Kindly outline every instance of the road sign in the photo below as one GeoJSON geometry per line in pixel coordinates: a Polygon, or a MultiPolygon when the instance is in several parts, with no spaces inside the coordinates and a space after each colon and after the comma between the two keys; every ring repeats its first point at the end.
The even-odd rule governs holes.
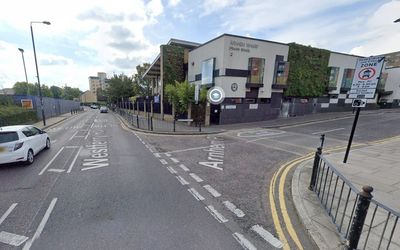
{"type": "Polygon", "coordinates": [[[376,57],[360,58],[357,60],[356,67],[351,88],[349,92],[349,98],[362,98],[373,99],[375,94],[376,89],[384,62],[384,57],[380,56],[374,56],[376,57]]]}
{"type": "Polygon", "coordinates": [[[225,94],[222,88],[218,87],[214,87],[210,89],[209,89],[207,94],[207,98],[210,103],[214,104],[218,104],[222,103],[225,97],[225,94]]]}
{"type": "Polygon", "coordinates": [[[356,107],[360,108],[362,107],[366,107],[367,100],[365,99],[354,99],[352,103],[352,107],[356,107]]]}

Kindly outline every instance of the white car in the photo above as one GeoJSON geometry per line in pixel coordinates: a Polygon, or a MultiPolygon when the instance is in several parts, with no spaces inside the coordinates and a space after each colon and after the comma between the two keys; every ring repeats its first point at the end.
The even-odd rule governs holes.
{"type": "Polygon", "coordinates": [[[15,162],[26,162],[27,164],[31,164],[34,162],[34,158],[41,150],[50,148],[50,139],[48,135],[45,131],[39,129],[33,126],[27,125],[17,125],[15,126],[10,126],[0,127],[0,164],[3,164],[15,162]]]}

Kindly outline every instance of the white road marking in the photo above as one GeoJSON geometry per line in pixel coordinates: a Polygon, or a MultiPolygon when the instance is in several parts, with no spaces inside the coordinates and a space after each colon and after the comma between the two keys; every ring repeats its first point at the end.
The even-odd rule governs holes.
{"type": "Polygon", "coordinates": [[[229,221],[221,214],[211,205],[208,205],[210,206],[205,207],[206,209],[218,222],[223,223],[224,223],[229,221]]]}
{"type": "Polygon", "coordinates": [[[201,147],[198,147],[185,149],[179,150],[171,151],[167,153],[164,153],[170,155],[170,153],[175,153],[188,151],[201,149],[205,149],[211,147],[209,146],[205,146],[201,147]]]}
{"type": "Polygon", "coordinates": [[[77,135],[73,138],[77,137],[75,138],[81,138],[86,136],[80,136],[82,135],[79,136],[77,135]]]}
{"type": "Polygon", "coordinates": [[[271,233],[264,229],[262,226],[259,225],[255,225],[251,227],[251,230],[255,231],[258,234],[266,241],[276,248],[281,248],[283,247],[283,243],[278,239],[274,237],[271,233]]]}
{"type": "Polygon", "coordinates": [[[93,122],[90,127],[91,128],[93,128],[94,124],[94,122],[93,122]]]}
{"type": "Polygon", "coordinates": [[[181,184],[183,185],[187,185],[190,183],[188,182],[184,179],[184,178],[180,176],[176,176],[176,177],[181,184]]]}
{"type": "Polygon", "coordinates": [[[53,144],[57,142],[57,140],[51,140],[52,145],[53,144]]]}
{"type": "Polygon", "coordinates": [[[151,148],[149,148],[149,151],[152,153],[155,151],[151,148]]]}
{"type": "Polygon", "coordinates": [[[55,156],[53,156],[53,157],[40,172],[39,175],[42,175],[52,163],[56,158],[62,151],[64,148],[65,147],[61,147],[59,151],[57,152],[55,156]]]}
{"type": "Polygon", "coordinates": [[[90,133],[90,130],[88,130],[88,132],[86,136],[85,135],[85,139],[86,141],[90,133]]]}
{"type": "Polygon", "coordinates": [[[245,216],[244,212],[238,208],[232,203],[229,201],[224,201],[223,203],[227,209],[231,211],[233,213],[238,217],[240,217],[240,218],[245,216]]]}
{"type": "Polygon", "coordinates": [[[203,178],[202,180],[200,177],[193,173],[188,174],[197,182],[203,182],[203,178]]]}
{"type": "Polygon", "coordinates": [[[197,190],[193,189],[195,188],[191,188],[187,190],[194,196],[196,200],[201,201],[205,199],[205,198],[198,193],[197,190]]]}
{"type": "Polygon", "coordinates": [[[257,249],[250,241],[245,238],[242,234],[235,232],[233,235],[233,236],[242,247],[247,250],[257,250],[257,249]]]}
{"type": "Polygon", "coordinates": [[[0,226],[8,216],[13,210],[16,207],[18,203],[13,203],[1,217],[0,220],[0,226]]]}
{"type": "Polygon", "coordinates": [[[65,171],[64,169],[57,169],[51,168],[46,171],[52,172],[61,173],[65,171]]]}
{"type": "Polygon", "coordinates": [[[160,159],[160,161],[163,165],[167,165],[169,163],[164,159],[160,159]]]}
{"type": "Polygon", "coordinates": [[[72,140],[79,131],[77,131],[68,139],[71,140],[72,140]]]}
{"type": "Polygon", "coordinates": [[[277,135],[282,134],[287,132],[283,131],[277,131],[265,129],[266,130],[256,130],[243,132],[239,132],[237,135],[238,137],[242,137],[246,138],[251,137],[259,137],[266,136],[277,135]]]}
{"type": "Polygon", "coordinates": [[[175,163],[179,163],[179,160],[175,158],[169,157],[171,158],[169,159],[175,163]]]}
{"type": "Polygon", "coordinates": [[[206,185],[202,187],[206,188],[205,189],[215,197],[217,197],[221,196],[221,194],[211,186],[210,185],[206,185]]]}
{"type": "Polygon", "coordinates": [[[55,198],[54,197],[45,213],[44,217],[42,219],[32,238],[27,241],[23,248],[23,250],[29,250],[35,240],[39,238],[50,216],[50,215],[54,208],[57,201],[57,198],[55,198]]]}
{"type": "Polygon", "coordinates": [[[312,133],[314,135],[319,134],[323,134],[336,131],[346,129],[344,128],[336,128],[338,129],[334,129],[325,131],[321,131],[312,133]]]}
{"type": "Polygon", "coordinates": [[[160,158],[160,154],[158,153],[154,153],[154,155],[155,157],[160,158]]]}
{"type": "Polygon", "coordinates": [[[28,237],[11,233],[5,232],[6,231],[1,231],[0,234],[0,242],[10,245],[15,246],[19,246],[23,243],[28,239],[28,237]]]}
{"type": "Polygon", "coordinates": [[[73,149],[81,147],[79,146],[65,146],[65,148],[69,149],[73,149]]]}
{"type": "Polygon", "coordinates": [[[173,174],[177,174],[177,172],[171,167],[167,167],[168,171],[172,173],[173,174]]]}
{"type": "Polygon", "coordinates": [[[164,154],[168,157],[171,157],[171,154],[170,153],[166,153],[164,154]]]}
{"type": "MultiPolygon", "coordinates": [[[[190,171],[184,164],[180,164],[179,167],[183,170],[187,172],[190,171]]],[[[172,159],[172,158],[171,157],[171,159],[172,159]]]]}
{"type": "MultiPolygon", "coordinates": [[[[211,162],[212,163],[211,165],[210,162],[202,162],[198,162],[199,164],[204,166],[208,167],[222,171],[223,171],[223,168],[217,166],[216,167],[214,163],[216,162],[211,162]]],[[[218,162],[215,164],[223,164],[222,162],[218,162]]]]}
{"type": "Polygon", "coordinates": [[[67,173],[70,173],[80,153],[83,147],[81,146],[80,146],[78,151],[69,167],[67,171],[67,173]]]}

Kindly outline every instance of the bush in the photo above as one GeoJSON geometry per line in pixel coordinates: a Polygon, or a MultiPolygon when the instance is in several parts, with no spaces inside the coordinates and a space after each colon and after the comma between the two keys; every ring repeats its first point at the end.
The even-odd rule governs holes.
{"type": "Polygon", "coordinates": [[[0,126],[16,125],[21,124],[29,124],[34,123],[38,121],[36,111],[34,110],[27,110],[23,108],[16,106],[12,105],[6,106],[1,105],[0,108],[0,126]]]}

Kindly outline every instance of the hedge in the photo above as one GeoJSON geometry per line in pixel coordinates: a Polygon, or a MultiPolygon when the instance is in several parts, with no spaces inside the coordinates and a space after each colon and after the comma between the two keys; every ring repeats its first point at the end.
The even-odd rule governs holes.
{"type": "Polygon", "coordinates": [[[0,105],[0,126],[16,125],[21,124],[29,124],[34,123],[38,120],[37,115],[35,110],[27,110],[23,108],[16,106],[6,106],[0,105]]]}

